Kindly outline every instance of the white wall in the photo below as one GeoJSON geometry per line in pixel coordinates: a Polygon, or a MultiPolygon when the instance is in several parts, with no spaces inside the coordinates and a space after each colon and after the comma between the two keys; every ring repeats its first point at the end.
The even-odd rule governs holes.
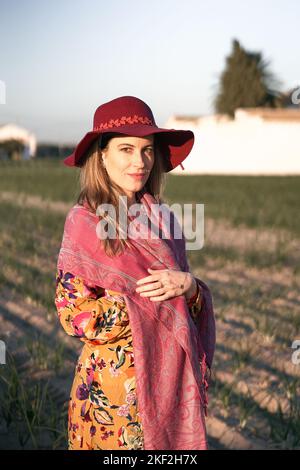
{"type": "Polygon", "coordinates": [[[164,127],[179,129],[191,129],[195,134],[195,144],[190,154],[183,163],[184,170],[179,166],[171,173],[185,174],[189,173],[210,174],[281,175],[300,175],[300,111],[299,120],[295,119],[289,120],[265,120],[258,115],[248,115],[245,110],[237,110],[233,121],[221,116],[205,116],[193,121],[176,120],[176,117],[168,120],[164,127]]]}

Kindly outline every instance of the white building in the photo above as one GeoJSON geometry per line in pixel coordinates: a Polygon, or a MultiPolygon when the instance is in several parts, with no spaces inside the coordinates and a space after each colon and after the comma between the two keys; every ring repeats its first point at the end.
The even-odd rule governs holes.
{"type": "Polygon", "coordinates": [[[165,128],[190,129],[195,133],[195,142],[192,151],[183,163],[184,170],[179,166],[171,173],[184,174],[192,173],[199,174],[275,175],[300,175],[300,110],[289,108],[272,109],[268,108],[245,108],[236,110],[234,120],[224,115],[214,115],[194,117],[184,116],[172,116],[165,124],[165,128]]]}
{"type": "MultiPolygon", "coordinates": [[[[34,157],[36,152],[37,142],[35,135],[24,128],[18,126],[14,124],[7,124],[3,125],[0,125],[0,144],[7,141],[12,140],[16,140],[24,144],[24,150],[21,156],[22,159],[28,159],[34,157]]],[[[1,152],[1,158],[8,158],[8,155],[4,155],[4,150],[2,147],[1,152]]]]}

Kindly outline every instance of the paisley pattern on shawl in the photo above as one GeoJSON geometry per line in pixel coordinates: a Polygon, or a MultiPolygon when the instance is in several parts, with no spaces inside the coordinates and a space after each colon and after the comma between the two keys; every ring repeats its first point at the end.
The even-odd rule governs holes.
{"type": "MultiPolygon", "coordinates": [[[[178,223],[174,214],[166,208],[164,212],[164,221],[169,215],[171,239],[143,237],[144,233],[131,239],[132,248],[112,258],[106,255],[97,234],[97,225],[99,218],[85,207],[77,204],[69,211],[66,219],[61,247],[58,258],[57,268],[74,273],[89,282],[98,284],[108,289],[121,292],[125,300],[132,330],[134,352],[136,364],[137,392],[139,399],[145,439],[145,449],[207,449],[205,418],[207,411],[207,392],[208,388],[207,367],[211,368],[215,346],[215,325],[212,298],[209,288],[202,280],[196,278],[203,290],[203,305],[198,328],[191,318],[185,297],[181,295],[164,301],[154,302],[135,293],[137,280],[150,275],[146,268],[189,271],[185,248],[185,240],[182,232],[182,239],[173,237],[174,227],[178,223]]],[[[150,193],[143,191],[140,199],[144,209],[153,224],[147,233],[156,235],[159,227],[163,230],[163,224],[159,223],[150,205],[157,203],[150,193]]],[[[136,217],[132,222],[133,231],[136,223],[137,233],[140,226],[140,218],[136,217]]]]}

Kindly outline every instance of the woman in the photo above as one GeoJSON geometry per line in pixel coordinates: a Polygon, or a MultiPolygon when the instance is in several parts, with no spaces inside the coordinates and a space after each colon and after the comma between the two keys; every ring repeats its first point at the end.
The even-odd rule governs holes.
{"type": "Polygon", "coordinates": [[[172,231],[179,226],[173,213],[164,205],[162,222],[152,204],[161,204],[162,176],[186,159],[195,141],[191,131],[158,128],[149,105],[136,97],[124,96],[103,104],[95,112],[93,130],[87,133],[64,163],[68,166],[80,166],[81,192],[76,204],[68,213],[57,264],[55,301],[60,321],[67,334],[78,337],[85,344],[77,363],[69,402],[68,449],[161,449],[207,449],[205,422],[208,384],[206,370],[211,368],[215,344],[215,326],[211,294],[206,284],[190,273],[186,256],[184,235],[175,239],[172,231]],[[127,203],[125,222],[130,225],[129,236],[124,227],[124,199],[127,203]],[[132,209],[139,204],[140,217],[134,217],[132,209]],[[166,220],[170,225],[170,233],[166,227],[166,220]],[[105,225],[109,235],[105,238],[105,225]]]}

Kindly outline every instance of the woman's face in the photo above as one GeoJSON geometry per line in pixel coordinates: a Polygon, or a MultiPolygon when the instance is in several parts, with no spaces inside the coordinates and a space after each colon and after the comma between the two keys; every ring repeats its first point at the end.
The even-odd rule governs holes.
{"type": "Polygon", "coordinates": [[[121,136],[114,137],[109,140],[107,149],[102,151],[102,157],[105,163],[105,166],[110,179],[122,188],[127,196],[127,203],[130,205],[135,202],[135,193],[143,188],[148,178],[154,163],[154,149],[153,134],[145,137],[121,136]]]}

